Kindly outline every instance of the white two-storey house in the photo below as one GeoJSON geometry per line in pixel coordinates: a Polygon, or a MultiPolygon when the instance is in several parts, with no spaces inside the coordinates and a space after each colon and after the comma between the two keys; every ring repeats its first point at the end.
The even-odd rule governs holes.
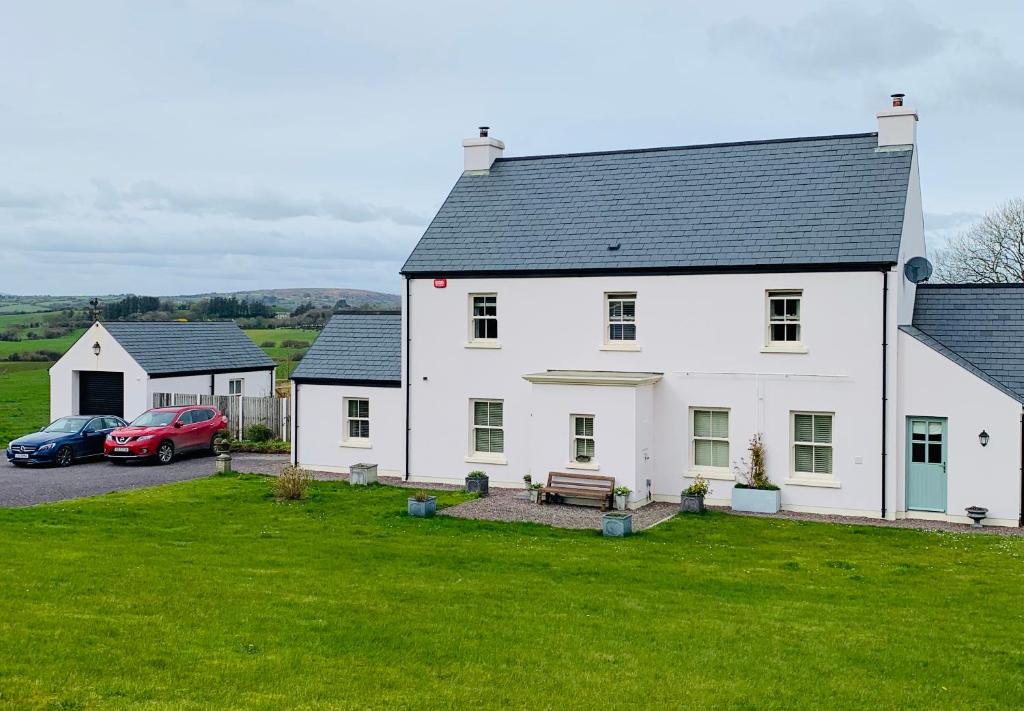
{"type": "Polygon", "coordinates": [[[387,471],[415,480],[457,482],[470,470],[484,470],[494,485],[520,486],[525,473],[540,481],[551,471],[601,473],[632,489],[631,504],[674,499],[699,474],[712,483],[710,503],[728,503],[751,438],[760,434],[766,446],[769,478],[780,487],[785,510],[877,517],[917,516],[965,521],[964,506],[988,506],[990,523],[1017,525],[1021,514],[1021,402],[1024,398],[1024,289],[919,286],[925,249],[916,140],[917,115],[896,95],[873,133],[578,154],[504,157],[504,145],[487,134],[464,141],[465,170],[404,266],[403,316],[381,341],[372,322],[345,316],[296,372],[298,462],[311,467],[344,471],[355,461],[379,461],[387,471]],[[339,358],[337,341],[363,345],[362,352],[339,358]]]}

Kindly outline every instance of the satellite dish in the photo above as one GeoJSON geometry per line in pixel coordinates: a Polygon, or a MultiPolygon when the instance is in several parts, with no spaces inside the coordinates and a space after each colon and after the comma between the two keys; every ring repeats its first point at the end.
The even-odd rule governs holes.
{"type": "Polygon", "coordinates": [[[912,283],[919,284],[928,281],[934,271],[932,265],[926,257],[916,256],[905,262],[904,272],[907,279],[912,283]]]}

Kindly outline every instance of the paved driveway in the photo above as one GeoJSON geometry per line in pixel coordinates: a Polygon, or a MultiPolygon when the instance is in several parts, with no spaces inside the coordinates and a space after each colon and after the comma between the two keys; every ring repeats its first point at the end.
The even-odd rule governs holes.
{"type": "MultiPolygon", "coordinates": [[[[69,499],[204,477],[213,474],[215,462],[211,455],[185,456],[169,465],[161,466],[143,463],[116,465],[103,461],[80,462],[68,468],[14,467],[0,454],[0,507],[12,507],[69,499]]],[[[277,473],[288,461],[287,455],[233,454],[233,466],[234,470],[252,473],[277,473]]]]}

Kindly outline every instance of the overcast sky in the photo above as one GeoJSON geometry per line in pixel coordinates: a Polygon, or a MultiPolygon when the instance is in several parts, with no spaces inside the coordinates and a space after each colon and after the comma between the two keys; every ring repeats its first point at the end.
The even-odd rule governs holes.
{"type": "Polygon", "coordinates": [[[4,2],[0,8],[0,292],[79,294],[132,292],[154,294],[283,287],[352,287],[397,292],[399,267],[461,171],[461,140],[488,123],[510,156],[872,131],[890,92],[903,91],[920,114],[919,135],[926,223],[931,239],[954,233],[986,210],[1024,192],[1024,52],[1017,36],[1024,23],[1024,2],[834,2],[781,1],[649,2],[406,2],[278,1],[52,2],[4,2]]]}

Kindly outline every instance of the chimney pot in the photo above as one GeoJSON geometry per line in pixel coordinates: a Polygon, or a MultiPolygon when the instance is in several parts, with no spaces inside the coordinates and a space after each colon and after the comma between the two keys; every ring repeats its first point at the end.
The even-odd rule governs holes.
{"type": "Polygon", "coordinates": [[[489,134],[489,126],[479,126],[479,136],[482,138],[487,138],[489,134]]]}
{"type": "Polygon", "coordinates": [[[891,95],[891,106],[884,109],[877,114],[878,124],[878,147],[908,146],[916,144],[916,127],[918,116],[916,110],[904,104],[905,94],[901,93],[895,93],[891,95]]]}
{"type": "Polygon", "coordinates": [[[904,93],[895,93],[891,95],[893,107],[902,107],[904,102],[903,102],[905,95],[904,93]]]}

